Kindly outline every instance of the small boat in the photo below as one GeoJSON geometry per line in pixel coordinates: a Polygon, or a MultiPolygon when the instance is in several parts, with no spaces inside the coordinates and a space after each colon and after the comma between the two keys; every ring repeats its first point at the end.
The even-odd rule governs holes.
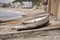
{"type": "Polygon", "coordinates": [[[10,26],[16,29],[20,29],[18,30],[24,29],[28,29],[35,28],[39,26],[41,27],[41,26],[49,23],[49,14],[48,13],[42,14],[44,13],[41,14],[34,17],[31,16],[32,18],[24,22],[20,25],[14,26],[10,26]]]}
{"type": "Polygon", "coordinates": [[[23,23],[30,27],[36,27],[44,24],[50,21],[49,20],[49,19],[47,15],[46,16],[40,17],[33,19],[26,21],[23,23]]]}

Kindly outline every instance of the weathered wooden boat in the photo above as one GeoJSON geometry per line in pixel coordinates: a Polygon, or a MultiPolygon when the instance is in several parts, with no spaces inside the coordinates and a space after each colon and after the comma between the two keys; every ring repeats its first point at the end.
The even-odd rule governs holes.
{"type": "Polygon", "coordinates": [[[32,18],[23,22],[22,24],[15,26],[10,26],[16,29],[22,30],[20,29],[33,29],[31,28],[41,27],[41,26],[49,23],[49,14],[47,13],[44,14],[38,15],[34,17],[31,16],[32,18]]]}
{"type": "Polygon", "coordinates": [[[49,22],[49,16],[48,15],[44,15],[41,17],[42,16],[29,20],[24,22],[24,24],[25,24],[30,27],[36,27],[44,24],[48,22],[49,22]]]}

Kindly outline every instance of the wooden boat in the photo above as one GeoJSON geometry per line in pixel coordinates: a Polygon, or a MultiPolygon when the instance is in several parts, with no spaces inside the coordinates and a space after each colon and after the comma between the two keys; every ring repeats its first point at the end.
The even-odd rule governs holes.
{"type": "Polygon", "coordinates": [[[35,28],[39,26],[41,27],[41,26],[49,23],[49,14],[47,13],[43,14],[42,14],[35,17],[31,17],[34,19],[30,19],[26,21],[25,21],[20,25],[14,26],[10,26],[16,29],[28,29],[35,28]]]}

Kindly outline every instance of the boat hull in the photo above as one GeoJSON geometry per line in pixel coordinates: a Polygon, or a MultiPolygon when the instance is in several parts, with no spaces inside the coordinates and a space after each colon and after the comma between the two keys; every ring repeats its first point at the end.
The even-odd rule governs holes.
{"type": "Polygon", "coordinates": [[[32,29],[32,28],[43,27],[43,25],[45,25],[49,23],[49,17],[47,16],[43,18],[42,19],[41,18],[35,18],[39,20],[34,21],[34,19],[31,20],[27,20],[30,21],[30,22],[25,21],[22,25],[19,25],[19,26],[14,26],[14,29],[18,29],[21,30],[21,29],[32,29]],[[39,19],[41,19],[40,21],[39,19]],[[32,21],[33,20],[33,21],[32,21]]]}

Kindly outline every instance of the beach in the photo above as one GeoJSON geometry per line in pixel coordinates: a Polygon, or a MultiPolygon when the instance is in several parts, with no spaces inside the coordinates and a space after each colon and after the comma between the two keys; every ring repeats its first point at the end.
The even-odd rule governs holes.
{"type": "Polygon", "coordinates": [[[4,10],[11,11],[19,13],[28,14],[34,14],[43,13],[46,12],[42,9],[35,9],[31,8],[33,9],[28,9],[16,8],[0,8],[0,10],[4,10]]]}

